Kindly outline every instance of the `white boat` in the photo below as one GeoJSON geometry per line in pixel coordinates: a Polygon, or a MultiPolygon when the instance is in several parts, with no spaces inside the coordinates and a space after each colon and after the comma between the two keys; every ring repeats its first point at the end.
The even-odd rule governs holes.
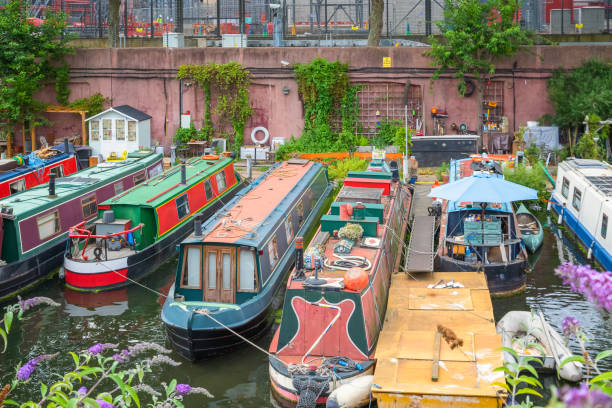
{"type": "MultiPolygon", "coordinates": [[[[543,365],[533,365],[536,370],[544,372],[556,370],[561,378],[567,381],[577,382],[582,379],[582,364],[578,362],[571,362],[559,369],[560,364],[567,358],[573,355],[564,342],[562,337],[548,324],[542,315],[524,311],[509,311],[497,324],[497,331],[502,337],[502,345],[515,350],[521,356],[527,356],[541,358],[543,365]],[[545,355],[541,356],[541,350],[536,347],[523,349],[524,344],[538,343],[544,351],[545,355]],[[526,339],[524,343],[517,340],[526,339]],[[530,337],[525,339],[526,335],[530,337]]],[[[516,362],[511,353],[504,352],[504,358],[507,363],[516,362]]]]}
{"type": "Polygon", "coordinates": [[[551,207],[558,216],[558,224],[564,223],[577,237],[588,251],[588,258],[593,257],[607,270],[612,270],[612,232],[609,240],[607,234],[609,219],[612,213],[612,166],[604,162],[586,159],[568,159],[558,165],[556,186],[551,195],[551,207]]]}

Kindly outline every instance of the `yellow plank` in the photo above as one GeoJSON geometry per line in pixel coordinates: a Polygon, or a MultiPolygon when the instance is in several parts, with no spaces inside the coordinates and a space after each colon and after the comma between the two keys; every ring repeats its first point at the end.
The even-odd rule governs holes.
{"type": "MultiPolygon", "coordinates": [[[[400,359],[433,360],[433,350],[429,347],[423,345],[434,344],[435,331],[431,330],[429,331],[397,331],[388,333],[380,338],[375,355],[376,359],[393,358],[400,359]]],[[[442,342],[440,352],[440,360],[445,361],[473,361],[474,359],[472,352],[473,346],[473,333],[467,333],[462,332],[456,333],[458,337],[464,340],[464,345],[461,349],[455,348],[453,351],[445,341],[442,342]]]]}
{"type": "Polygon", "coordinates": [[[421,288],[411,288],[409,291],[409,309],[434,310],[473,310],[471,298],[471,290],[466,288],[435,289],[421,288]]]}
{"type": "Polygon", "coordinates": [[[434,284],[441,279],[445,279],[447,283],[451,280],[460,283],[466,287],[473,289],[488,289],[488,287],[485,274],[477,272],[435,272],[433,273],[425,273],[411,274],[411,276],[407,276],[406,274],[394,274],[392,280],[392,287],[404,288],[411,287],[426,287],[430,284],[434,284]]]}

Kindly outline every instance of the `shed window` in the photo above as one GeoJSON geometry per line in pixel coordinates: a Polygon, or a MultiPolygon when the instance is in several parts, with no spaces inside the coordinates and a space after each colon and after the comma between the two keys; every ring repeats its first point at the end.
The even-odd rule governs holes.
{"type": "Polygon", "coordinates": [[[10,194],[14,194],[25,190],[25,179],[21,179],[16,181],[9,184],[10,192],[10,194]]]}
{"type": "Polygon", "coordinates": [[[121,119],[117,119],[116,121],[115,119],[116,135],[116,140],[120,141],[118,140],[124,141],[125,139],[125,120],[121,119]]]}
{"type": "Polygon", "coordinates": [[[134,183],[134,185],[136,185],[140,184],[145,181],[146,177],[144,172],[137,174],[133,177],[134,183]]]}
{"type": "Polygon", "coordinates": [[[102,122],[103,135],[103,140],[112,140],[112,120],[108,119],[103,119],[102,122]]]}
{"type": "Polygon", "coordinates": [[[100,135],[100,125],[99,121],[95,120],[93,120],[89,123],[91,123],[91,129],[90,136],[92,141],[99,141],[100,135]]]}
{"type": "Polygon", "coordinates": [[[231,254],[223,251],[222,255],[222,266],[223,290],[231,290],[231,284],[230,280],[231,274],[231,254]]]}
{"type": "Polygon", "coordinates": [[[56,234],[60,231],[60,226],[59,215],[58,211],[55,211],[39,217],[38,216],[37,221],[38,231],[40,240],[42,241],[56,234]]]}
{"type": "Polygon", "coordinates": [[[137,127],[137,122],[135,121],[128,121],[128,141],[136,141],[137,127]]]}
{"type": "Polygon", "coordinates": [[[176,203],[178,218],[179,220],[185,217],[190,214],[189,207],[189,206],[187,194],[183,194],[176,199],[176,203]]]}
{"type": "Polygon", "coordinates": [[[285,228],[287,241],[288,245],[292,240],[293,236],[293,229],[292,216],[290,215],[286,218],[285,223],[285,228]]]}
{"type": "Polygon", "coordinates": [[[601,231],[600,232],[602,237],[605,239],[607,234],[608,218],[606,214],[603,214],[601,227],[601,231]]]}
{"type": "Polygon", "coordinates": [[[114,187],[115,195],[122,193],[124,190],[123,181],[121,181],[119,182],[114,184],[114,187]]]}
{"type": "Polygon", "coordinates": [[[254,291],[256,287],[256,282],[255,255],[254,251],[250,248],[240,248],[239,257],[239,291],[254,291]]]}
{"type": "Polygon", "coordinates": [[[223,171],[220,172],[216,174],[217,189],[219,193],[223,192],[226,188],[225,172],[223,171]]]}
{"type": "Polygon", "coordinates": [[[95,194],[93,194],[86,197],[81,200],[83,216],[84,218],[88,218],[92,216],[93,215],[97,214],[98,209],[97,208],[97,203],[95,194]]]}
{"type": "Polygon", "coordinates": [[[184,287],[201,288],[200,276],[201,278],[201,248],[193,246],[191,246],[186,249],[184,264],[182,286],[184,287]]]}
{"type": "Polygon", "coordinates": [[[268,246],[268,252],[270,264],[271,267],[274,267],[278,261],[279,257],[278,254],[277,245],[277,241],[276,237],[274,237],[269,241],[268,246]]]}
{"type": "Polygon", "coordinates": [[[563,197],[568,198],[569,192],[569,181],[568,179],[564,177],[563,180],[562,184],[562,188],[561,193],[563,197]]]}
{"type": "Polygon", "coordinates": [[[577,210],[579,211],[580,210],[581,202],[581,191],[576,188],[574,188],[574,192],[572,202],[573,207],[577,210]]]}
{"type": "Polygon", "coordinates": [[[213,198],[213,192],[211,187],[210,180],[206,180],[204,183],[205,190],[206,200],[209,201],[213,198]]]}

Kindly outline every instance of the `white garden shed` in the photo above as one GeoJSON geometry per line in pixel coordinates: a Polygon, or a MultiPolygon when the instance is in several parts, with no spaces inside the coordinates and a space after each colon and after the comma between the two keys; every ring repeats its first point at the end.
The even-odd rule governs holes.
{"type": "Polygon", "coordinates": [[[121,156],[124,151],[132,152],[141,148],[151,148],[151,143],[150,128],[151,116],[128,105],[122,105],[120,106],[112,107],[103,112],[91,117],[86,120],[89,126],[89,144],[94,155],[101,154],[105,159],[113,153],[117,156],[121,156]]]}

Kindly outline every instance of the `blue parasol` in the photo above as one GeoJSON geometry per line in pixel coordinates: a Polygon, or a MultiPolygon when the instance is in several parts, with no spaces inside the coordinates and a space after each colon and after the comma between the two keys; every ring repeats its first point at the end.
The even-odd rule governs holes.
{"type": "Polygon", "coordinates": [[[442,186],[432,189],[428,196],[459,202],[503,203],[516,201],[538,199],[537,191],[533,189],[508,181],[488,173],[476,173],[476,174],[442,186]]]}

